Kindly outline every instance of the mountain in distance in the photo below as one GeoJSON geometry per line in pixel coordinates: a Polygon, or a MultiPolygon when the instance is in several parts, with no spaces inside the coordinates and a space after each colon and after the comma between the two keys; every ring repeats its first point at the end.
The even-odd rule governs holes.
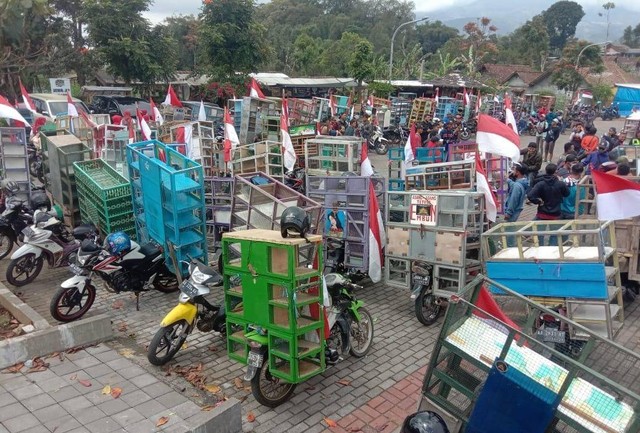
{"type": "MultiPolygon", "coordinates": [[[[538,0],[534,2],[509,2],[501,1],[498,8],[498,0],[477,0],[468,4],[449,7],[430,12],[416,12],[418,18],[428,16],[432,22],[438,20],[449,26],[462,30],[464,25],[481,17],[487,17],[492,19],[492,24],[498,28],[498,35],[506,35],[514,30],[536,15],[547,9],[557,1],[555,0],[538,0]]],[[[607,26],[605,17],[597,14],[604,12],[601,5],[582,5],[585,15],[577,26],[576,34],[578,38],[594,42],[601,42],[607,40],[606,33],[607,26]]],[[[610,20],[609,41],[618,42],[623,33],[624,28],[630,25],[634,27],[640,22],[640,15],[623,7],[617,5],[610,13],[610,20]]]]}

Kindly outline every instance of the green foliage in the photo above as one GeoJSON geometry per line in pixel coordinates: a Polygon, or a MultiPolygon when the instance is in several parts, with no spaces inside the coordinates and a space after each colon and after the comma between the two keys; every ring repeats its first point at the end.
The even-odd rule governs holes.
{"type": "Polygon", "coordinates": [[[359,85],[361,85],[363,81],[373,78],[374,73],[373,60],[374,60],[373,53],[373,47],[371,43],[366,40],[362,40],[356,44],[355,48],[351,55],[347,66],[351,77],[358,81],[359,85]]]}
{"type": "Polygon", "coordinates": [[[550,48],[550,38],[545,24],[542,17],[538,15],[518,28],[511,34],[500,38],[498,46],[501,60],[507,63],[525,64],[537,70],[542,70],[550,48]]]}
{"type": "Polygon", "coordinates": [[[430,78],[438,78],[443,77],[454,71],[458,70],[462,65],[462,61],[459,56],[454,58],[450,53],[443,54],[440,50],[437,53],[437,59],[435,64],[432,64],[432,70],[425,75],[430,78]]]}
{"type": "Polygon", "coordinates": [[[631,48],[640,48],[640,23],[633,28],[630,26],[624,29],[623,35],[620,41],[631,48]]]}
{"type": "Polygon", "coordinates": [[[161,26],[163,35],[171,39],[180,49],[176,51],[175,61],[181,70],[190,70],[195,71],[200,65],[200,60],[198,56],[199,38],[199,23],[195,16],[191,15],[181,16],[173,16],[165,19],[161,26]]]}
{"type": "Polygon", "coordinates": [[[599,83],[600,84],[595,84],[591,86],[591,90],[593,95],[594,101],[601,101],[604,105],[608,105],[612,100],[614,95],[613,88],[607,84],[599,83]]]}
{"type": "Polygon", "coordinates": [[[392,94],[396,92],[396,87],[385,81],[374,81],[368,83],[368,93],[381,97],[386,98],[392,94]]]}
{"type": "Polygon", "coordinates": [[[547,31],[550,38],[550,46],[552,50],[561,50],[565,45],[568,39],[574,36],[577,26],[585,14],[581,5],[573,1],[558,1],[541,14],[543,20],[547,27],[547,31]]]}
{"type": "Polygon", "coordinates": [[[552,82],[562,89],[572,91],[576,91],[581,83],[584,81],[583,75],[577,71],[575,66],[579,55],[579,65],[580,71],[584,72],[600,73],[604,69],[602,60],[600,56],[600,48],[597,46],[592,46],[585,49],[589,44],[589,42],[572,40],[563,49],[562,56],[555,69],[552,76],[552,82]]]}
{"type": "Polygon", "coordinates": [[[455,37],[459,36],[458,30],[443,24],[440,20],[433,22],[427,22],[416,27],[417,38],[422,47],[423,52],[428,53],[436,53],[446,42],[455,37]]]}
{"type": "Polygon", "coordinates": [[[357,46],[362,42],[368,42],[363,37],[355,33],[345,32],[340,39],[329,44],[327,48],[323,52],[321,58],[321,66],[326,75],[340,77],[345,77],[350,75],[349,65],[352,55],[355,51],[357,46]]]}
{"type": "Polygon", "coordinates": [[[297,74],[304,76],[315,76],[320,70],[320,61],[323,51],[322,41],[305,33],[301,33],[296,39],[293,45],[292,60],[292,65],[291,69],[297,74]]]}

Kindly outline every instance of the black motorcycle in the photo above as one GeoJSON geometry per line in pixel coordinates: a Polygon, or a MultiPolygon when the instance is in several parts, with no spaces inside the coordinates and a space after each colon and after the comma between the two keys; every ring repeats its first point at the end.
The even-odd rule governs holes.
{"type": "Polygon", "coordinates": [[[304,195],[305,193],[305,184],[306,180],[305,169],[300,167],[286,173],[284,177],[284,181],[285,185],[294,190],[304,195]]]}
{"type": "Polygon", "coordinates": [[[45,180],[44,175],[44,170],[42,154],[30,141],[27,145],[27,151],[29,166],[30,175],[34,178],[37,178],[40,182],[44,184],[45,180]]]}
{"type": "Polygon", "coordinates": [[[409,130],[398,124],[396,126],[384,128],[383,133],[383,137],[388,140],[390,146],[403,146],[406,142],[409,135],[409,130]]]}
{"type": "Polygon", "coordinates": [[[9,255],[12,250],[14,245],[22,241],[23,237],[22,231],[33,223],[33,216],[31,211],[24,201],[15,196],[6,197],[5,204],[5,208],[0,217],[0,259],[4,258],[9,255]]]}
{"type": "Polygon", "coordinates": [[[432,324],[436,321],[443,310],[442,306],[445,301],[436,297],[433,292],[432,283],[432,266],[426,263],[418,261],[414,261],[411,268],[412,273],[411,298],[415,300],[415,313],[418,320],[424,325],[428,326],[432,324]]]}

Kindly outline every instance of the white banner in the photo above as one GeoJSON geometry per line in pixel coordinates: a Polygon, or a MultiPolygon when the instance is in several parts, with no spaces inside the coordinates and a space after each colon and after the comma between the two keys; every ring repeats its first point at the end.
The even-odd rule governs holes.
{"type": "Polygon", "coordinates": [[[50,78],[49,81],[50,81],[51,93],[60,94],[65,94],[71,91],[71,86],[70,79],[66,78],[50,78]]]}

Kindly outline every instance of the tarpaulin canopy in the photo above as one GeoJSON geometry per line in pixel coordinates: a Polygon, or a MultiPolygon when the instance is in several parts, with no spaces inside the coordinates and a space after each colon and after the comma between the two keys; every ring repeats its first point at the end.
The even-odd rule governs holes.
{"type": "Polygon", "coordinates": [[[620,116],[627,116],[632,113],[632,108],[640,106],[640,84],[616,84],[617,90],[613,103],[618,105],[620,116]]]}

